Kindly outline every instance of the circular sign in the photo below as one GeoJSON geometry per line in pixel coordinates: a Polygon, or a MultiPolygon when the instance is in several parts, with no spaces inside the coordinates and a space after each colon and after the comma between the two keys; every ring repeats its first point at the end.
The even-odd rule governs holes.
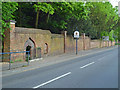
{"type": "Polygon", "coordinates": [[[79,31],[75,31],[74,34],[74,38],[79,38],[79,31]]]}

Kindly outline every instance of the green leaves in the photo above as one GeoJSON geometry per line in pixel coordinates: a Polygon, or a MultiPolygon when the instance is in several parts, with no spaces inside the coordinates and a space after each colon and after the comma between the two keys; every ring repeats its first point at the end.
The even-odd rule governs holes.
{"type": "Polygon", "coordinates": [[[109,33],[111,30],[115,30],[115,27],[118,21],[117,22],[118,16],[118,15],[116,11],[118,11],[116,9],[112,7],[111,3],[107,2],[103,3],[104,2],[92,2],[91,5],[92,3],[92,7],[90,7],[90,11],[89,16],[91,20],[93,25],[94,25],[96,30],[98,33],[99,39],[100,38],[102,37],[100,35],[99,37],[100,34],[99,33],[104,33],[102,32],[106,33],[105,32],[109,33]]]}
{"type": "MultiPolygon", "coordinates": [[[[102,32],[105,36],[107,32],[107,36],[111,30],[115,30],[114,31],[117,29],[118,19],[118,7],[113,8],[111,4],[108,2],[66,2],[63,0],[63,2],[23,2],[19,2],[19,6],[17,2],[4,2],[2,6],[3,10],[2,9],[3,15],[2,13],[3,18],[2,19],[2,25],[3,29],[9,27],[9,20],[16,18],[17,22],[16,26],[29,27],[35,28],[33,27],[44,29],[48,29],[53,33],[61,33],[61,31],[67,29],[68,33],[68,34],[72,35],[76,27],[78,27],[78,31],[79,29],[81,35],[81,33],[85,33],[95,39],[101,38],[102,34],[102,32]]],[[[3,34],[3,33],[4,32],[0,33],[3,34]]]]}
{"type": "Polygon", "coordinates": [[[14,2],[2,2],[2,30],[1,35],[5,36],[4,35],[4,31],[9,28],[11,27],[9,27],[10,23],[10,19],[11,21],[14,17],[13,13],[19,8],[17,8],[18,4],[19,3],[14,2]]]}
{"type": "Polygon", "coordinates": [[[36,11],[39,10],[44,11],[42,12],[48,13],[52,15],[54,14],[54,9],[51,4],[52,3],[39,2],[36,4],[34,4],[34,7],[36,11]]]}
{"type": "Polygon", "coordinates": [[[39,19],[38,21],[39,17],[39,11],[46,12],[44,13],[48,14],[46,22],[48,23],[49,17],[49,15],[53,15],[54,13],[54,9],[51,4],[51,3],[40,2],[36,2],[38,3],[33,5],[35,6],[33,6],[37,12],[36,18],[36,22],[35,26],[37,29],[38,25],[38,23],[39,19]]]}
{"type": "Polygon", "coordinates": [[[114,41],[116,39],[113,38],[114,30],[111,30],[109,33],[109,39],[110,41],[114,41]]]}

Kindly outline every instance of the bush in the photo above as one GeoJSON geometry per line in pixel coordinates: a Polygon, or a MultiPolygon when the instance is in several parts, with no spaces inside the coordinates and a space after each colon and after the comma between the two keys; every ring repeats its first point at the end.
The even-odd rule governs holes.
{"type": "Polygon", "coordinates": [[[120,43],[115,43],[115,45],[120,45],[120,43]]]}

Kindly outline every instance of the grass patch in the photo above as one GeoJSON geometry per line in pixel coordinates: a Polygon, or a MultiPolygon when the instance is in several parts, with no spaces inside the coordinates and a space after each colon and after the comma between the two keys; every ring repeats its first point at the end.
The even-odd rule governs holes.
{"type": "Polygon", "coordinates": [[[22,60],[15,60],[15,62],[20,62],[24,60],[22,60]]]}
{"type": "Polygon", "coordinates": [[[10,61],[10,63],[15,63],[12,61],[10,61]]]}
{"type": "Polygon", "coordinates": [[[27,67],[29,65],[24,65],[21,67],[27,67]]]}
{"type": "MultiPolygon", "coordinates": [[[[26,57],[26,61],[28,62],[28,57],[26,57]]],[[[30,60],[31,60],[30,56],[29,59],[30,60]]]]}

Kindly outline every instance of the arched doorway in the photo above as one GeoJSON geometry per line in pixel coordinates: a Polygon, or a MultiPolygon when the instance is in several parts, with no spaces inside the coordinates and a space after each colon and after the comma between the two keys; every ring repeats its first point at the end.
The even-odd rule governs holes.
{"type": "Polygon", "coordinates": [[[44,50],[44,54],[47,54],[48,52],[48,45],[49,44],[45,43],[44,50]]]}
{"type": "Polygon", "coordinates": [[[28,59],[28,54],[29,56],[29,60],[32,58],[30,58],[31,50],[31,46],[28,45],[26,48],[26,51],[30,51],[30,52],[26,52],[26,62],[28,59]]]}
{"type": "MultiPolygon", "coordinates": [[[[30,55],[29,59],[35,59],[36,57],[36,47],[34,41],[30,38],[25,42],[24,49],[24,50],[29,51],[30,51],[30,55]]],[[[26,59],[28,56],[28,52],[26,52],[26,59]]]]}

